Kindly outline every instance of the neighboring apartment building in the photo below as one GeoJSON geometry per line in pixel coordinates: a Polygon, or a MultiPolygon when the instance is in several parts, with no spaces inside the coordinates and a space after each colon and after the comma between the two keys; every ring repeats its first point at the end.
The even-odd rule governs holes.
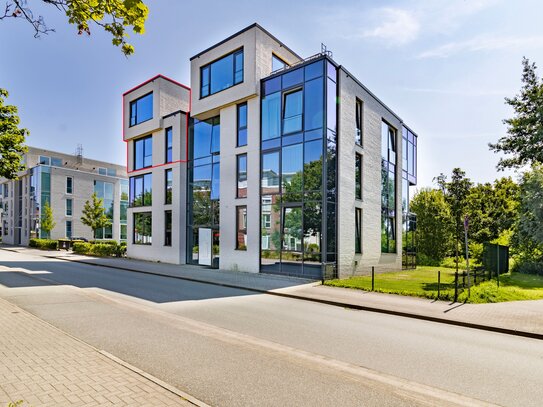
{"type": "Polygon", "coordinates": [[[129,221],[128,256],[177,263],[188,263],[251,272],[264,272],[314,278],[344,277],[367,272],[373,266],[379,269],[397,269],[414,264],[412,234],[406,229],[415,222],[409,215],[409,187],[416,184],[416,155],[417,137],[403,121],[326,52],[303,59],[256,23],[191,58],[191,92],[186,87],[160,76],[124,95],[124,138],[128,143],[128,167],[131,178],[131,207],[129,221]],[[173,136],[173,182],[169,183],[166,172],[171,167],[166,158],[169,127],[173,136]],[[172,184],[170,207],[165,205],[166,188],[172,184]],[[190,112],[188,143],[183,131],[190,112]],[[140,110],[147,112],[140,126],[137,116],[140,110]],[[144,173],[153,178],[146,182],[144,173]]]}
{"type": "Polygon", "coordinates": [[[103,199],[107,215],[111,221],[111,225],[96,232],[96,239],[114,239],[118,241],[126,240],[127,233],[128,184],[125,167],[101,161],[84,158],[80,147],[76,153],[72,155],[36,148],[30,146],[22,158],[28,169],[20,173],[17,180],[0,179],[0,199],[2,234],[2,241],[9,244],[20,245],[28,245],[29,239],[36,237],[57,239],[62,238],[82,237],[90,240],[94,238],[92,230],[81,222],[82,211],[85,203],[95,191],[98,197],[103,199]],[[41,229],[41,220],[43,208],[47,201],[52,209],[55,226],[49,233],[41,229]]]}

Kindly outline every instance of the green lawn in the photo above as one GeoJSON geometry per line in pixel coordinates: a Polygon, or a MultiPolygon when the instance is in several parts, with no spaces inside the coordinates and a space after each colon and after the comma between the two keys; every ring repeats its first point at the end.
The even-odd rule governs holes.
{"type": "MultiPolygon", "coordinates": [[[[437,299],[437,282],[438,270],[441,270],[441,286],[440,299],[453,301],[454,297],[454,269],[439,267],[420,266],[415,270],[406,270],[375,275],[375,291],[380,292],[437,299]]],[[[495,279],[472,286],[470,298],[466,290],[460,293],[458,301],[473,303],[484,303],[525,300],[543,299],[543,276],[520,274],[515,273],[500,276],[500,285],[499,289],[495,279]]],[[[371,275],[340,280],[326,280],[325,285],[358,289],[371,291],[371,275]]]]}

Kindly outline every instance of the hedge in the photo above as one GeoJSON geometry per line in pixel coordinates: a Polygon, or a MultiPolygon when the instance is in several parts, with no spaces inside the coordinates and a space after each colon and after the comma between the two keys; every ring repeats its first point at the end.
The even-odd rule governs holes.
{"type": "Polygon", "coordinates": [[[44,250],[57,250],[58,246],[58,242],[56,240],[46,239],[42,239],[34,238],[29,240],[29,247],[32,247],[44,250]]]}
{"type": "Polygon", "coordinates": [[[126,244],[120,243],[122,244],[114,244],[110,242],[106,243],[97,242],[93,243],[88,242],[75,242],[72,249],[74,253],[86,255],[92,255],[102,257],[111,257],[109,256],[121,257],[125,255],[126,251],[126,244]]]}

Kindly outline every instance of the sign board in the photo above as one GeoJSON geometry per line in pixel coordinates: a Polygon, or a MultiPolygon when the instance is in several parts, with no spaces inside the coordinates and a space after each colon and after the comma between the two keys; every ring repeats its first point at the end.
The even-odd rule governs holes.
{"type": "Polygon", "coordinates": [[[212,264],[212,248],[213,250],[212,241],[212,230],[209,228],[199,228],[198,238],[199,254],[199,259],[198,261],[200,265],[204,265],[211,266],[212,264]]]}

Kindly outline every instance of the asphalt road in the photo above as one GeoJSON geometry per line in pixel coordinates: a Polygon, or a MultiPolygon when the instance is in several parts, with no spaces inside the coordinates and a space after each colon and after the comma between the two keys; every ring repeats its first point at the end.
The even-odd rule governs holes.
{"type": "Polygon", "coordinates": [[[205,284],[32,256],[0,250],[0,296],[71,334],[136,366],[212,405],[222,406],[269,405],[353,406],[368,405],[479,405],[485,403],[515,406],[539,406],[543,397],[543,345],[541,341],[399,317],[353,310],[205,284]]]}

